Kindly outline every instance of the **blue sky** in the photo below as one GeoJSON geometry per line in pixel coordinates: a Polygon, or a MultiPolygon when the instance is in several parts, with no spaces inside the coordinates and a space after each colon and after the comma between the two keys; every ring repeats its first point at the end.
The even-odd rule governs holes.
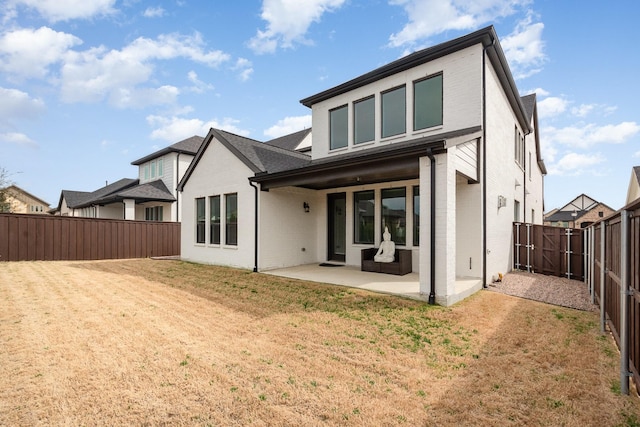
{"type": "Polygon", "coordinates": [[[194,134],[204,136],[211,126],[263,141],[311,126],[310,112],[299,100],[362,74],[416,50],[458,37],[488,25],[495,25],[521,94],[537,92],[542,152],[549,173],[545,179],[545,210],[563,206],[582,192],[616,209],[623,207],[632,166],[640,164],[640,111],[637,75],[640,68],[639,39],[634,22],[640,14],[640,1],[476,0],[293,0],[216,1],[170,0],[164,1],[120,0],[0,0],[0,163],[14,183],[56,207],[62,189],[90,191],[121,178],[138,176],[132,161],[194,134]]]}

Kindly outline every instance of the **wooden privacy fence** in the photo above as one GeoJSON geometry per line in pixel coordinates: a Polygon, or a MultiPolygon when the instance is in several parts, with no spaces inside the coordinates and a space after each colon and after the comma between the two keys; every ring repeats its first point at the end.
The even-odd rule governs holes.
{"type": "Polygon", "coordinates": [[[88,260],[111,259],[142,258],[160,256],[175,256],[180,254],[180,223],[133,221],[22,214],[0,214],[0,261],[49,260],[88,260]]]}
{"type": "Polygon", "coordinates": [[[621,391],[627,395],[629,391],[629,377],[633,376],[639,392],[640,378],[639,370],[640,366],[640,200],[626,206],[615,214],[587,228],[585,264],[587,271],[585,280],[589,288],[592,298],[600,307],[600,326],[603,333],[608,325],[620,349],[621,358],[620,371],[621,391]]]}
{"type": "Polygon", "coordinates": [[[514,255],[514,269],[578,280],[584,280],[583,230],[521,223],[514,223],[513,227],[514,255]]]}

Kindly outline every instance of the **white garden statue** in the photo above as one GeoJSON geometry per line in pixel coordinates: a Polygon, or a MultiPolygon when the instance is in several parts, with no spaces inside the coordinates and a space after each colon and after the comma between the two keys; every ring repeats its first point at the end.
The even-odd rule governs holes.
{"type": "Polygon", "coordinates": [[[395,253],[395,243],[391,240],[391,236],[389,232],[387,227],[385,225],[385,230],[383,234],[383,241],[380,243],[380,247],[374,257],[374,262],[393,262],[395,253]]]}

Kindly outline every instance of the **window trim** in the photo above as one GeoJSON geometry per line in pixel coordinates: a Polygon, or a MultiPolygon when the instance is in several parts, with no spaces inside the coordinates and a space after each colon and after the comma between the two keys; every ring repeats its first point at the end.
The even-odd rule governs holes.
{"type": "Polygon", "coordinates": [[[221,201],[221,197],[218,193],[218,195],[213,195],[208,197],[209,201],[209,212],[208,216],[209,234],[209,245],[220,245],[222,240],[221,236],[222,228],[222,221],[221,212],[222,208],[221,201]],[[218,231],[217,242],[215,238],[214,240],[213,228],[216,224],[212,215],[213,207],[212,202],[217,199],[218,220],[217,223],[218,231]]]}
{"type": "Polygon", "coordinates": [[[375,94],[362,98],[353,102],[353,141],[354,145],[358,145],[367,143],[372,142],[376,140],[376,109],[375,94]],[[373,112],[372,113],[372,121],[373,134],[371,138],[366,140],[359,141],[357,131],[358,133],[358,116],[356,108],[359,105],[363,105],[363,103],[368,101],[372,101],[373,112]]]}
{"type": "Polygon", "coordinates": [[[205,197],[199,197],[195,199],[195,243],[199,245],[206,244],[206,222],[207,224],[206,202],[205,197]],[[199,218],[199,205],[198,207],[200,201],[202,201],[203,207],[203,221],[201,222],[199,218]],[[200,226],[202,226],[202,235],[200,232],[200,226]],[[201,234],[203,239],[200,239],[201,234]]]}
{"type": "Polygon", "coordinates": [[[225,221],[224,236],[225,246],[231,246],[238,247],[238,233],[239,229],[238,224],[238,215],[239,211],[238,206],[238,192],[232,193],[225,193],[224,196],[225,221]],[[230,216],[229,207],[230,205],[229,200],[231,196],[235,196],[235,222],[230,219],[229,214],[230,216]],[[229,227],[235,227],[235,242],[231,241],[230,238],[231,235],[229,227]]]}

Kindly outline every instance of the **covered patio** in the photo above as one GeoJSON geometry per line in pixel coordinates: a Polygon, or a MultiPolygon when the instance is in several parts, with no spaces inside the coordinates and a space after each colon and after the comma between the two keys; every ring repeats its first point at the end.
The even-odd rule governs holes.
{"type": "MultiPolygon", "coordinates": [[[[411,273],[401,276],[361,271],[359,267],[339,264],[319,264],[315,263],[291,267],[264,271],[260,273],[315,282],[325,283],[350,287],[381,293],[396,295],[417,300],[428,301],[428,294],[420,294],[419,273],[411,273]]],[[[476,278],[456,278],[455,285],[456,295],[460,296],[459,301],[471,295],[481,287],[481,280],[476,278]]]]}

